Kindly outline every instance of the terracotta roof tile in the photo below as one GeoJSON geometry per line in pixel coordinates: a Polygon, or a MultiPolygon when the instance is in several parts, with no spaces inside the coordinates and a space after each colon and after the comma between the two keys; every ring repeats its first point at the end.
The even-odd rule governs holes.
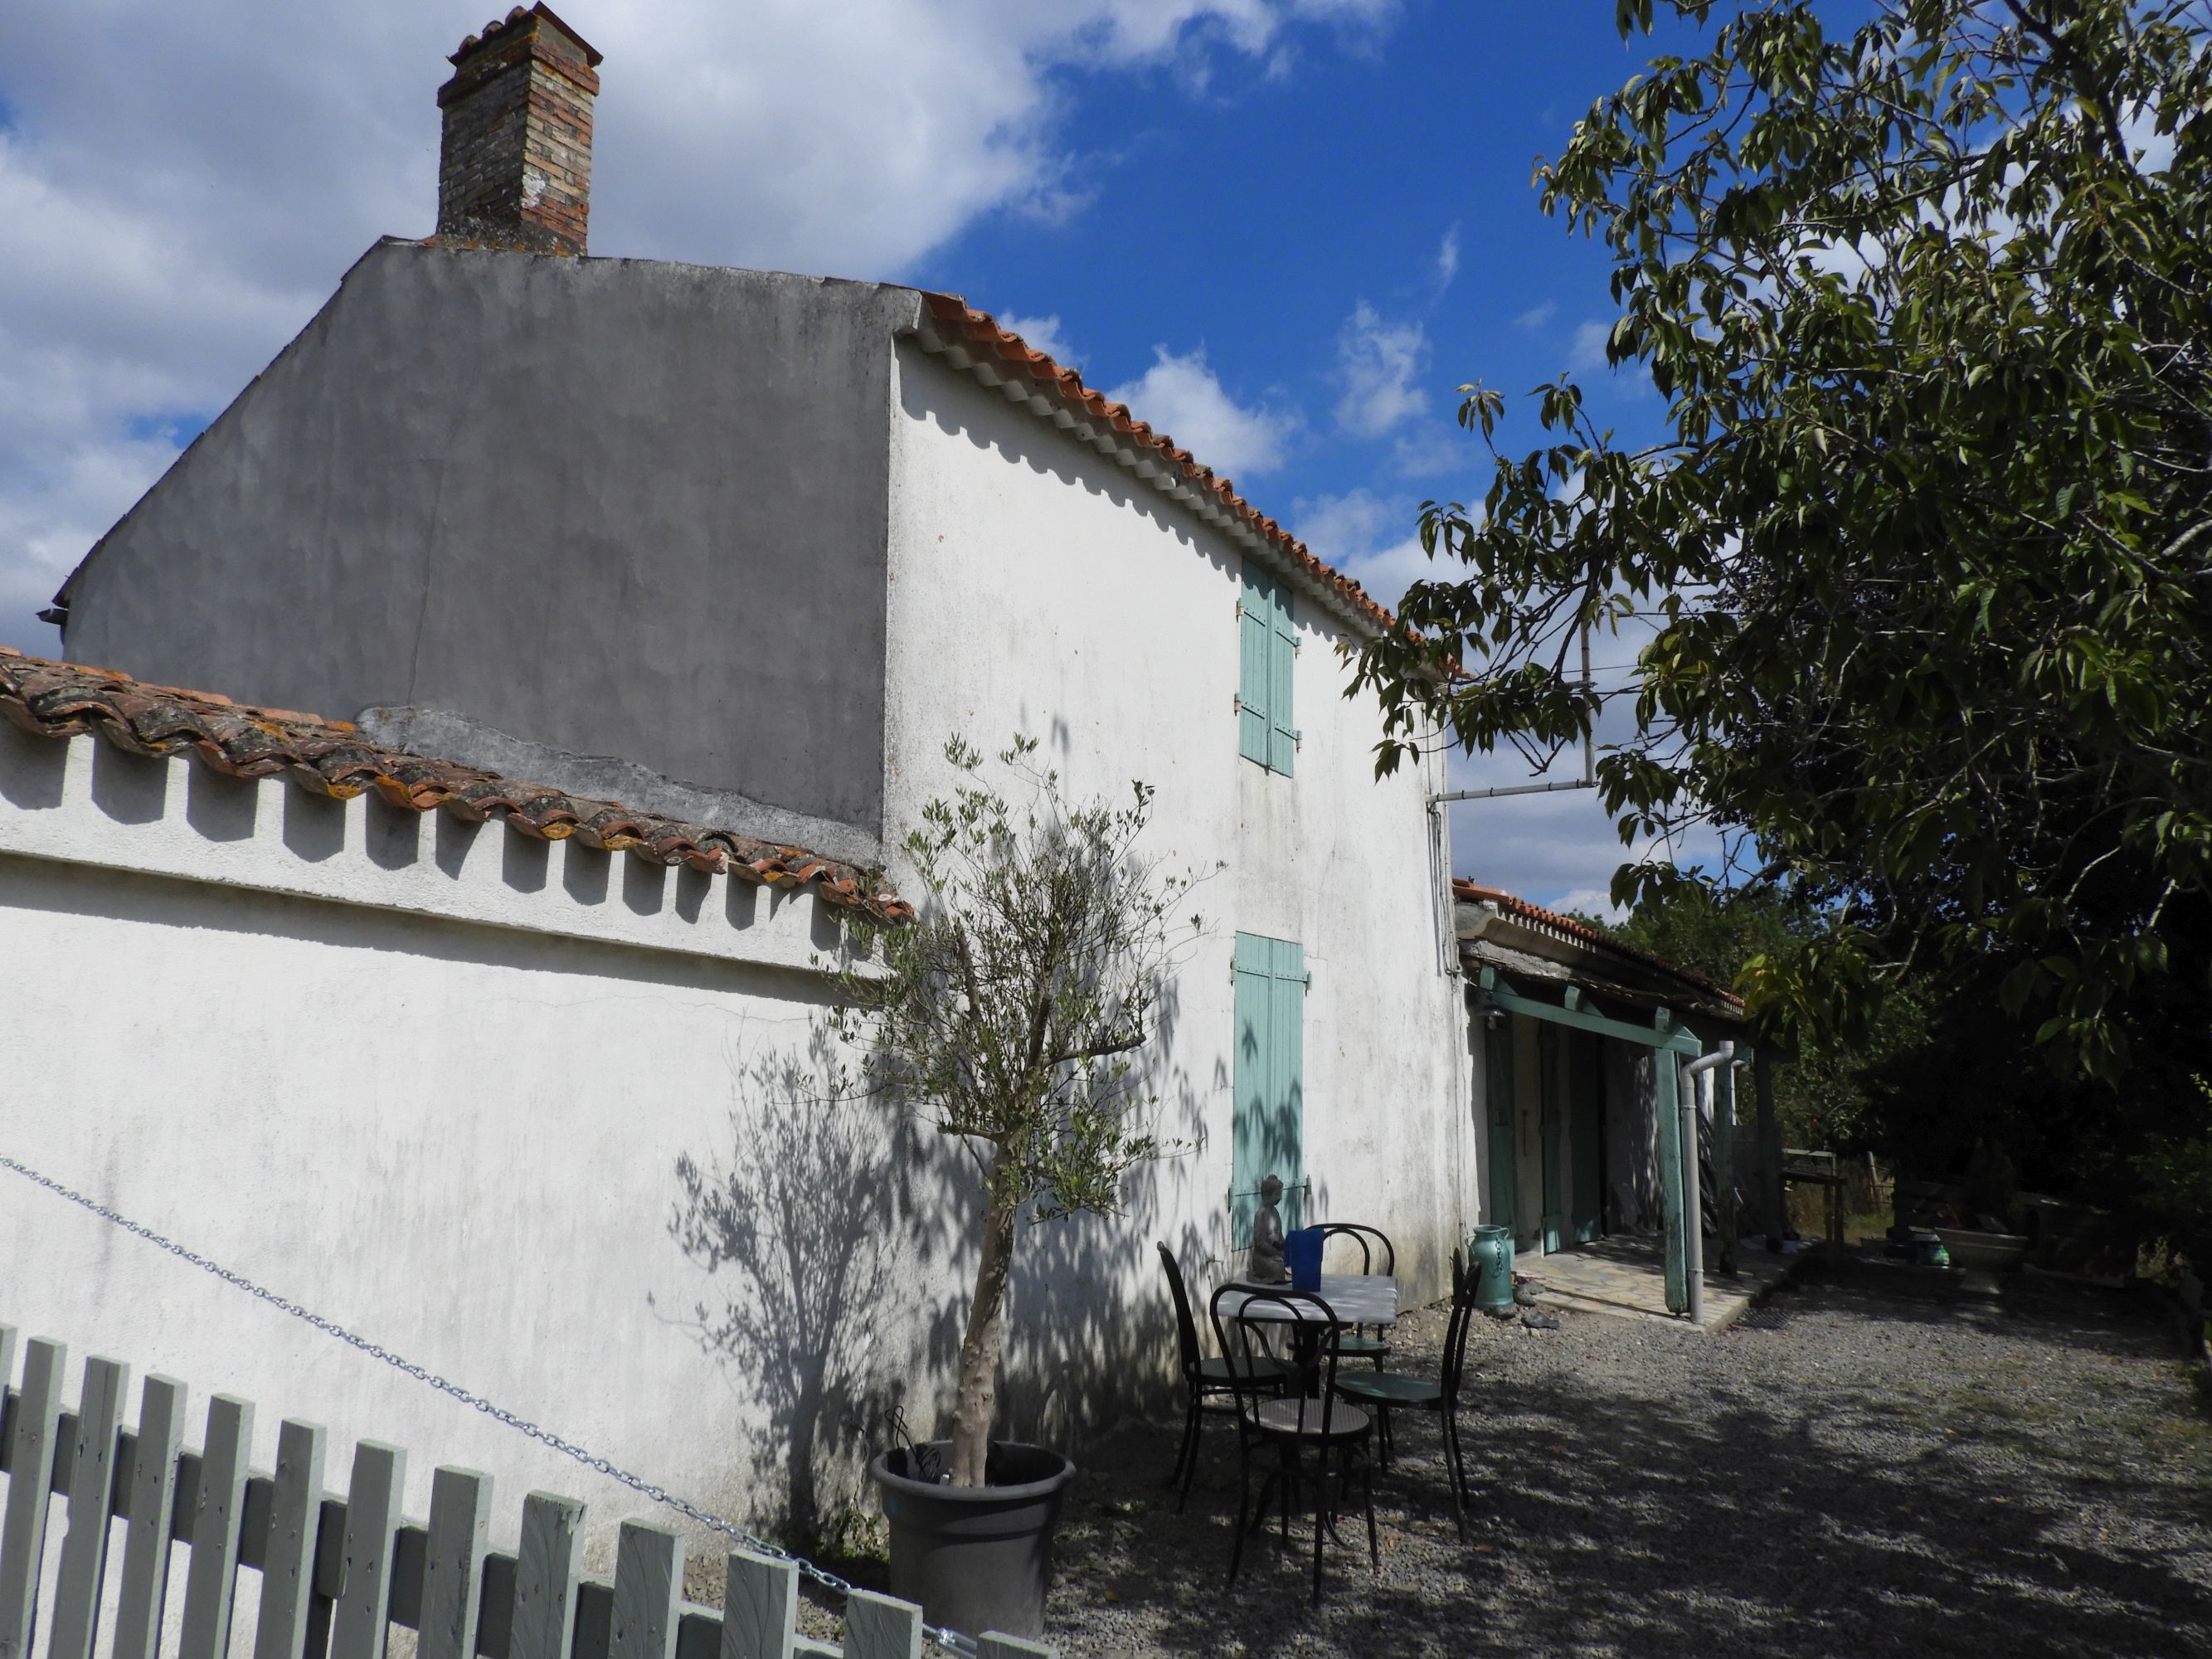
{"type": "Polygon", "coordinates": [[[1231,481],[1195,461],[1190,452],[1085,383],[1077,370],[1063,368],[957,295],[924,291],[922,297],[936,331],[1002,376],[1011,374],[1031,381],[1036,394],[1060,405],[1068,415],[1088,416],[1139,449],[1149,452],[1172,468],[1188,486],[1216,501],[1231,517],[1246,525],[1291,565],[1340,600],[1355,616],[1379,631],[1396,628],[1395,618],[1368,594],[1359,583],[1334,569],[1236,492],[1231,481]]]}
{"type": "Polygon", "coordinates": [[[471,822],[501,817],[512,830],[544,841],[574,837],[588,847],[778,886],[811,886],[830,902],[892,921],[911,919],[913,907],[881,887],[872,873],[805,849],[767,842],[734,831],[690,823],[370,743],[351,723],[293,711],[241,705],[221,696],[145,684],[112,671],[36,658],[0,646],[0,714],[26,732],[56,738],[90,731],[125,750],[150,757],[189,753],[216,772],[246,780],[278,775],[310,792],[342,799],[371,790],[392,806],[422,812],[440,808],[471,822]]]}
{"type": "Polygon", "coordinates": [[[1504,890],[1463,878],[1454,878],[1453,888],[1455,897],[1495,907],[1502,913],[1559,931],[1581,942],[1657,969],[1714,994],[1741,1009],[1743,1000],[1705,975],[1679,966],[1564,915],[1545,909],[1504,890]]]}

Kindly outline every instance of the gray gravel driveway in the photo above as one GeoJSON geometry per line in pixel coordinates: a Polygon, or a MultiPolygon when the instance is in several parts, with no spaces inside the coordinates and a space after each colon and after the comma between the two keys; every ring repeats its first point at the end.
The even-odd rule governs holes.
{"type": "MultiPolygon", "coordinates": [[[[2031,1283],[1997,1300],[1962,1296],[1954,1278],[1869,1263],[1815,1271],[1723,1335],[1572,1313],[1555,1333],[1478,1322],[1471,1346],[1465,1437],[1480,1493],[1468,1543],[1455,1538],[1431,1419],[1412,1413],[1399,1431],[1400,1459],[1377,1487],[1384,1550],[1379,1578],[1359,1548],[1330,1548],[1323,1604],[1310,1604],[1310,1550],[1255,1536],[1237,1588],[1224,1585],[1237,1475],[1232,1426],[1209,1419],[1205,1459],[1185,1516],[1158,1484],[1174,1455],[1174,1431],[1139,1425],[1091,1449],[1063,1526],[1049,1638],[1064,1655],[1821,1656],[2212,1655],[2212,1409],[2155,1310],[2120,1294],[2031,1283]]],[[[1432,1309],[1401,1322],[1401,1368],[1431,1368],[1443,1316],[1432,1309]]]]}

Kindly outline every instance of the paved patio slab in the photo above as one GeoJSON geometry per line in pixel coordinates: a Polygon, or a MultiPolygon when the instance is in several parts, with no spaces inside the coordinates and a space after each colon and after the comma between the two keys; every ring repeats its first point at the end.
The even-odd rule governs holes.
{"type": "MultiPolygon", "coordinates": [[[[1686,1327],[1687,1319],[1666,1310],[1663,1264],[1657,1239],[1612,1237],[1548,1255],[1516,1259],[1516,1270],[1541,1282],[1543,1305],[1686,1327]]],[[[1738,1273],[1726,1275],[1710,1264],[1704,1276],[1703,1316],[1699,1328],[1712,1332],[1728,1328],[1759,1297],[1790,1278],[1813,1254],[1806,1250],[1785,1255],[1746,1247],[1739,1253],[1738,1273]]]]}

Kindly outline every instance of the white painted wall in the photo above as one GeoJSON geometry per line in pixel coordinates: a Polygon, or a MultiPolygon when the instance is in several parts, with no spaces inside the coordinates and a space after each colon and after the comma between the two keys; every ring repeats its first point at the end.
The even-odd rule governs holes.
{"type": "MultiPolygon", "coordinates": [[[[835,927],[817,901],[478,826],[401,812],[365,797],[339,806],[279,782],[238,783],[184,760],[142,761],[87,737],[58,743],[0,726],[0,929],[12,981],[0,1013],[0,1151],[532,1420],[703,1504],[742,1516],[762,1493],[755,1477],[811,1414],[823,1448],[838,1437],[841,1377],[864,1394],[925,1376],[950,1314],[935,1261],[907,1239],[854,1231],[842,1193],[872,1181],[933,1209],[945,1162],[934,1146],[902,1156],[880,1114],[794,1107],[759,1077],[777,1055],[805,1055],[823,981],[802,966],[835,927]],[[709,1273],[671,1237],[679,1155],[734,1168],[763,1212],[757,1283],[738,1264],[709,1273]],[[732,1304],[761,1311],[766,1340],[702,1348],[699,1310],[714,1324],[732,1304]],[[801,1385],[823,1354],[833,1374],[818,1405],[801,1385]]],[[[500,1476],[495,1534],[512,1539],[522,1493],[537,1486],[586,1498],[597,1557],[643,1501],[514,1432],[1,1170],[0,1321],[149,1370],[258,1402],[258,1462],[269,1465],[281,1415],[320,1420],[334,1435],[331,1481],[342,1486],[356,1437],[409,1446],[411,1512],[425,1514],[433,1462],[472,1464],[500,1476]]],[[[854,1497],[850,1468],[824,1460],[825,1507],[854,1497]]]]}
{"type": "MultiPolygon", "coordinates": [[[[1378,783],[1372,774],[1381,713],[1371,699],[1346,700],[1342,635],[1309,597],[1297,596],[1296,720],[1304,734],[1293,778],[1270,774],[1237,756],[1238,602],[1243,550],[1120,464],[911,343],[901,349],[892,460],[886,828],[895,837],[951,780],[940,749],[954,731],[992,751],[1018,729],[1036,735],[1077,793],[1121,790],[1135,777],[1156,786],[1153,848],[1197,866],[1224,866],[1198,896],[1212,933],[1184,969],[1165,1066],[1166,1130],[1195,1149],[1137,1185],[1126,1218],[1070,1221],[1100,1292],[1160,1307],[1166,1297],[1151,1241],[1170,1242],[1203,1292],[1227,1269],[1232,1064],[1231,951],[1238,930],[1301,941],[1313,976],[1305,1019],[1305,1157],[1320,1218],[1365,1221],[1393,1234],[1412,1296],[1447,1294],[1449,1250],[1478,1218],[1475,1140],[1460,982],[1443,973],[1437,939],[1440,864],[1425,804],[1441,773],[1414,766],[1378,783]]],[[[1049,1338],[1017,1363],[1080,1364],[1049,1338]]]]}

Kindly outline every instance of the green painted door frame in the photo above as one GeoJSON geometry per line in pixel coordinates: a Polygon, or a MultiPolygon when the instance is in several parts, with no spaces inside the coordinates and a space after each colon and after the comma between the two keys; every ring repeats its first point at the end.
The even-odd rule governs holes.
{"type": "Polygon", "coordinates": [[[1518,1233],[1517,1171],[1516,1164],[1514,1028],[1510,1017],[1503,1014],[1486,1023],[1486,1085],[1489,1173],[1486,1222],[1506,1228],[1511,1236],[1518,1233]]]}
{"type": "Polygon", "coordinates": [[[1539,1097],[1543,1165],[1544,1209],[1541,1219],[1541,1235],[1545,1254],[1555,1253],[1564,1247],[1565,1237],[1565,1109],[1561,1097],[1559,1027],[1546,1023],[1538,1027],[1539,1097]]]}

